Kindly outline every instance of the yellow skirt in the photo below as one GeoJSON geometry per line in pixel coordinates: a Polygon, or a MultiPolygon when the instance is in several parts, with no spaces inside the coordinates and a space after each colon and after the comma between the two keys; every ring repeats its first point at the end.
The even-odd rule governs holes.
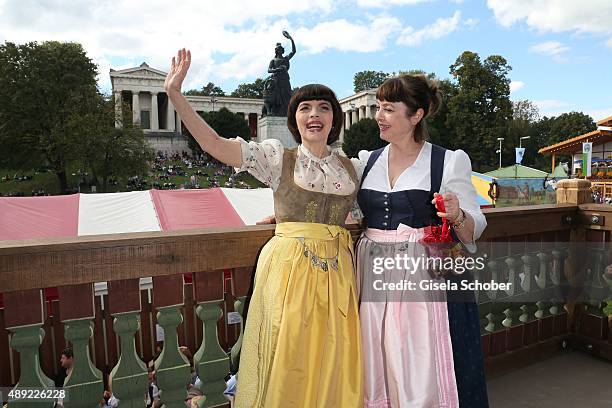
{"type": "Polygon", "coordinates": [[[363,374],[360,331],[353,262],[353,245],[349,232],[341,227],[322,224],[290,222],[276,225],[276,234],[264,247],[258,260],[253,293],[248,312],[237,379],[236,407],[304,407],[347,408],[363,406],[363,374]]]}

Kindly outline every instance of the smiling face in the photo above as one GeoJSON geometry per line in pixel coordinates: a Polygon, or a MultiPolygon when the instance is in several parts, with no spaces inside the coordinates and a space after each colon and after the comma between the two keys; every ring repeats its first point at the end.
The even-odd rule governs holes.
{"type": "Polygon", "coordinates": [[[391,143],[399,141],[406,137],[413,137],[415,127],[423,115],[422,109],[418,109],[416,113],[410,114],[405,103],[401,102],[391,102],[379,100],[375,117],[379,127],[381,139],[391,143]]]}
{"type": "Polygon", "coordinates": [[[325,100],[311,100],[302,102],[298,105],[295,116],[298,129],[303,142],[312,143],[316,144],[321,143],[326,144],[330,132],[333,124],[333,112],[331,103],[325,100]]]}

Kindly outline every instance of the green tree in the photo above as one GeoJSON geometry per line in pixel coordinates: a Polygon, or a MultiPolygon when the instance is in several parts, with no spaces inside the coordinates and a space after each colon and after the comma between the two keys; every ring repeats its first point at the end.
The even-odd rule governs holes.
{"type": "Polygon", "coordinates": [[[378,149],[387,143],[380,138],[380,131],[377,122],[373,119],[365,118],[350,126],[350,128],[345,131],[344,135],[343,150],[348,157],[357,157],[359,150],[366,150],[370,151],[378,149]]]}
{"type": "MultiPolygon", "coordinates": [[[[458,90],[455,84],[448,80],[438,80],[438,86],[442,96],[442,100],[437,112],[433,115],[427,118],[427,122],[429,137],[430,141],[443,147],[454,150],[461,147],[457,145],[456,133],[453,127],[449,125],[448,121],[449,113],[449,108],[448,104],[450,99],[451,99],[457,94],[458,90]]],[[[427,76],[432,80],[436,80],[434,73],[427,76]]]]}
{"type": "Polygon", "coordinates": [[[93,184],[100,186],[102,192],[108,191],[108,182],[111,177],[116,178],[122,177],[137,176],[144,178],[148,173],[150,161],[154,159],[154,152],[146,143],[143,131],[138,127],[127,124],[121,128],[115,128],[115,103],[113,98],[105,98],[100,95],[95,101],[97,106],[91,113],[81,118],[74,125],[79,127],[80,132],[83,137],[80,153],[84,166],[91,172],[93,184]]]}
{"type": "Polygon", "coordinates": [[[247,83],[239,84],[237,88],[232,92],[230,96],[235,97],[243,98],[247,98],[262,99],[263,97],[264,83],[264,79],[258,78],[252,83],[247,83]]]}
{"type": "Polygon", "coordinates": [[[79,144],[83,143],[82,136],[77,130],[81,118],[90,114],[93,105],[91,101],[99,95],[96,85],[96,66],[88,57],[80,44],[52,42],[34,43],[19,45],[9,42],[0,45],[0,102],[0,143],[6,153],[0,159],[2,166],[23,169],[47,166],[57,175],[62,193],[67,192],[67,165],[78,159],[79,144]]]}
{"type": "MultiPolygon", "coordinates": [[[[211,112],[204,112],[200,114],[207,123],[211,127],[222,137],[231,138],[238,136],[246,140],[250,140],[250,128],[243,115],[238,113],[233,113],[226,108],[223,107],[217,111],[211,112]]],[[[195,153],[202,153],[202,150],[188,130],[184,127],[183,132],[189,139],[189,148],[195,153]]]]}
{"type": "Polygon", "coordinates": [[[210,81],[207,85],[203,86],[200,90],[192,89],[184,92],[185,95],[194,96],[225,96],[225,92],[218,86],[211,82],[210,81]]]}
{"type": "MultiPolygon", "coordinates": [[[[534,124],[532,134],[535,141],[534,151],[583,134],[595,130],[597,126],[591,117],[581,112],[571,112],[569,113],[564,113],[556,117],[544,117],[534,124]]],[[[550,155],[545,156],[538,154],[534,159],[536,167],[546,171],[550,171],[550,155]]],[[[556,162],[561,162],[558,158],[556,162]]]]}
{"type": "Polygon", "coordinates": [[[453,128],[456,133],[456,145],[466,151],[471,156],[473,167],[478,170],[494,167],[497,138],[507,136],[509,122],[512,116],[512,108],[509,96],[510,91],[508,74],[511,68],[503,57],[495,55],[488,57],[482,62],[478,54],[466,50],[450,67],[450,72],[457,82],[457,92],[449,101],[448,106],[449,110],[448,125],[453,128]]]}
{"type": "Polygon", "coordinates": [[[535,126],[539,120],[539,112],[537,106],[532,102],[528,100],[512,101],[512,117],[508,126],[508,146],[510,147],[504,155],[504,162],[510,164],[515,162],[515,154],[514,147],[518,147],[522,145],[525,149],[522,164],[528,166],[534,166],[538,155],[537,151],[540,140],[537,136],[535,130],[535,126]],[[529,139],[520,140],[525,137],[529,137],[529,139]]]}
{"type": "Polygon", "coordinates": [[[389,76],[389,74],[381,71],[375,71],[368,70],[357,72],[354,76],[354,92],[360,92],[366,90],[378,88],[389,76]]]}
{"type": "Polygon", "coordinates": [[[562,114],[556,117],[551,127],[548,139],[548,144],[551,145],[580,135],[598,129],[592,117],[581,112],[571,112],[562,114]]]}

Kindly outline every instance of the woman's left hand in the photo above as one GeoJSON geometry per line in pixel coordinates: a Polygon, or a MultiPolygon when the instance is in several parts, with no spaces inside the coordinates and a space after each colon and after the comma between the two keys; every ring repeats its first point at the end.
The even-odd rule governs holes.
{"type": "MultiPolygon", "coordinates": [[[[446,212],[437,212],[437,216],[446,218],[452,223],[456,222],[461,216],[461,209],[459,203],[458,197],[453,193],[447,193],[442,195],[446,212]]],[[[434,198],[431,203],[435,205],[436,198],[442,194],[434,193],[434,198]]]]}

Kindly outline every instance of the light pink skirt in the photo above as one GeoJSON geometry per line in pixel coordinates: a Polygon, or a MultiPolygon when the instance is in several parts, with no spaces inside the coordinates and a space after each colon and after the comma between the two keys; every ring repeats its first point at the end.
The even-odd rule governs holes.
{"type": "Polygon", "coordinates": [[[422,230],[408,227],[400,224],[400,228],[391,231],[387,230],[368,229],[364,232],[357,245],[357,283],[360,293],[360,313],[365,379],[364,406],[369,408],[390,407],[430,408],[439,407],[459,407],[453,360],[445,293],[441,291],[408,291],[380,290],[381,281],[396,283],[400,281],[414,281],[417,288],[419,280],[443,281],[430,275],[425,268],[406,268],[406,264],[381,271],[379,259],[406,255],[415,259],[425,256],[425,249],[417,243],[422,236],[422,230]]]}

